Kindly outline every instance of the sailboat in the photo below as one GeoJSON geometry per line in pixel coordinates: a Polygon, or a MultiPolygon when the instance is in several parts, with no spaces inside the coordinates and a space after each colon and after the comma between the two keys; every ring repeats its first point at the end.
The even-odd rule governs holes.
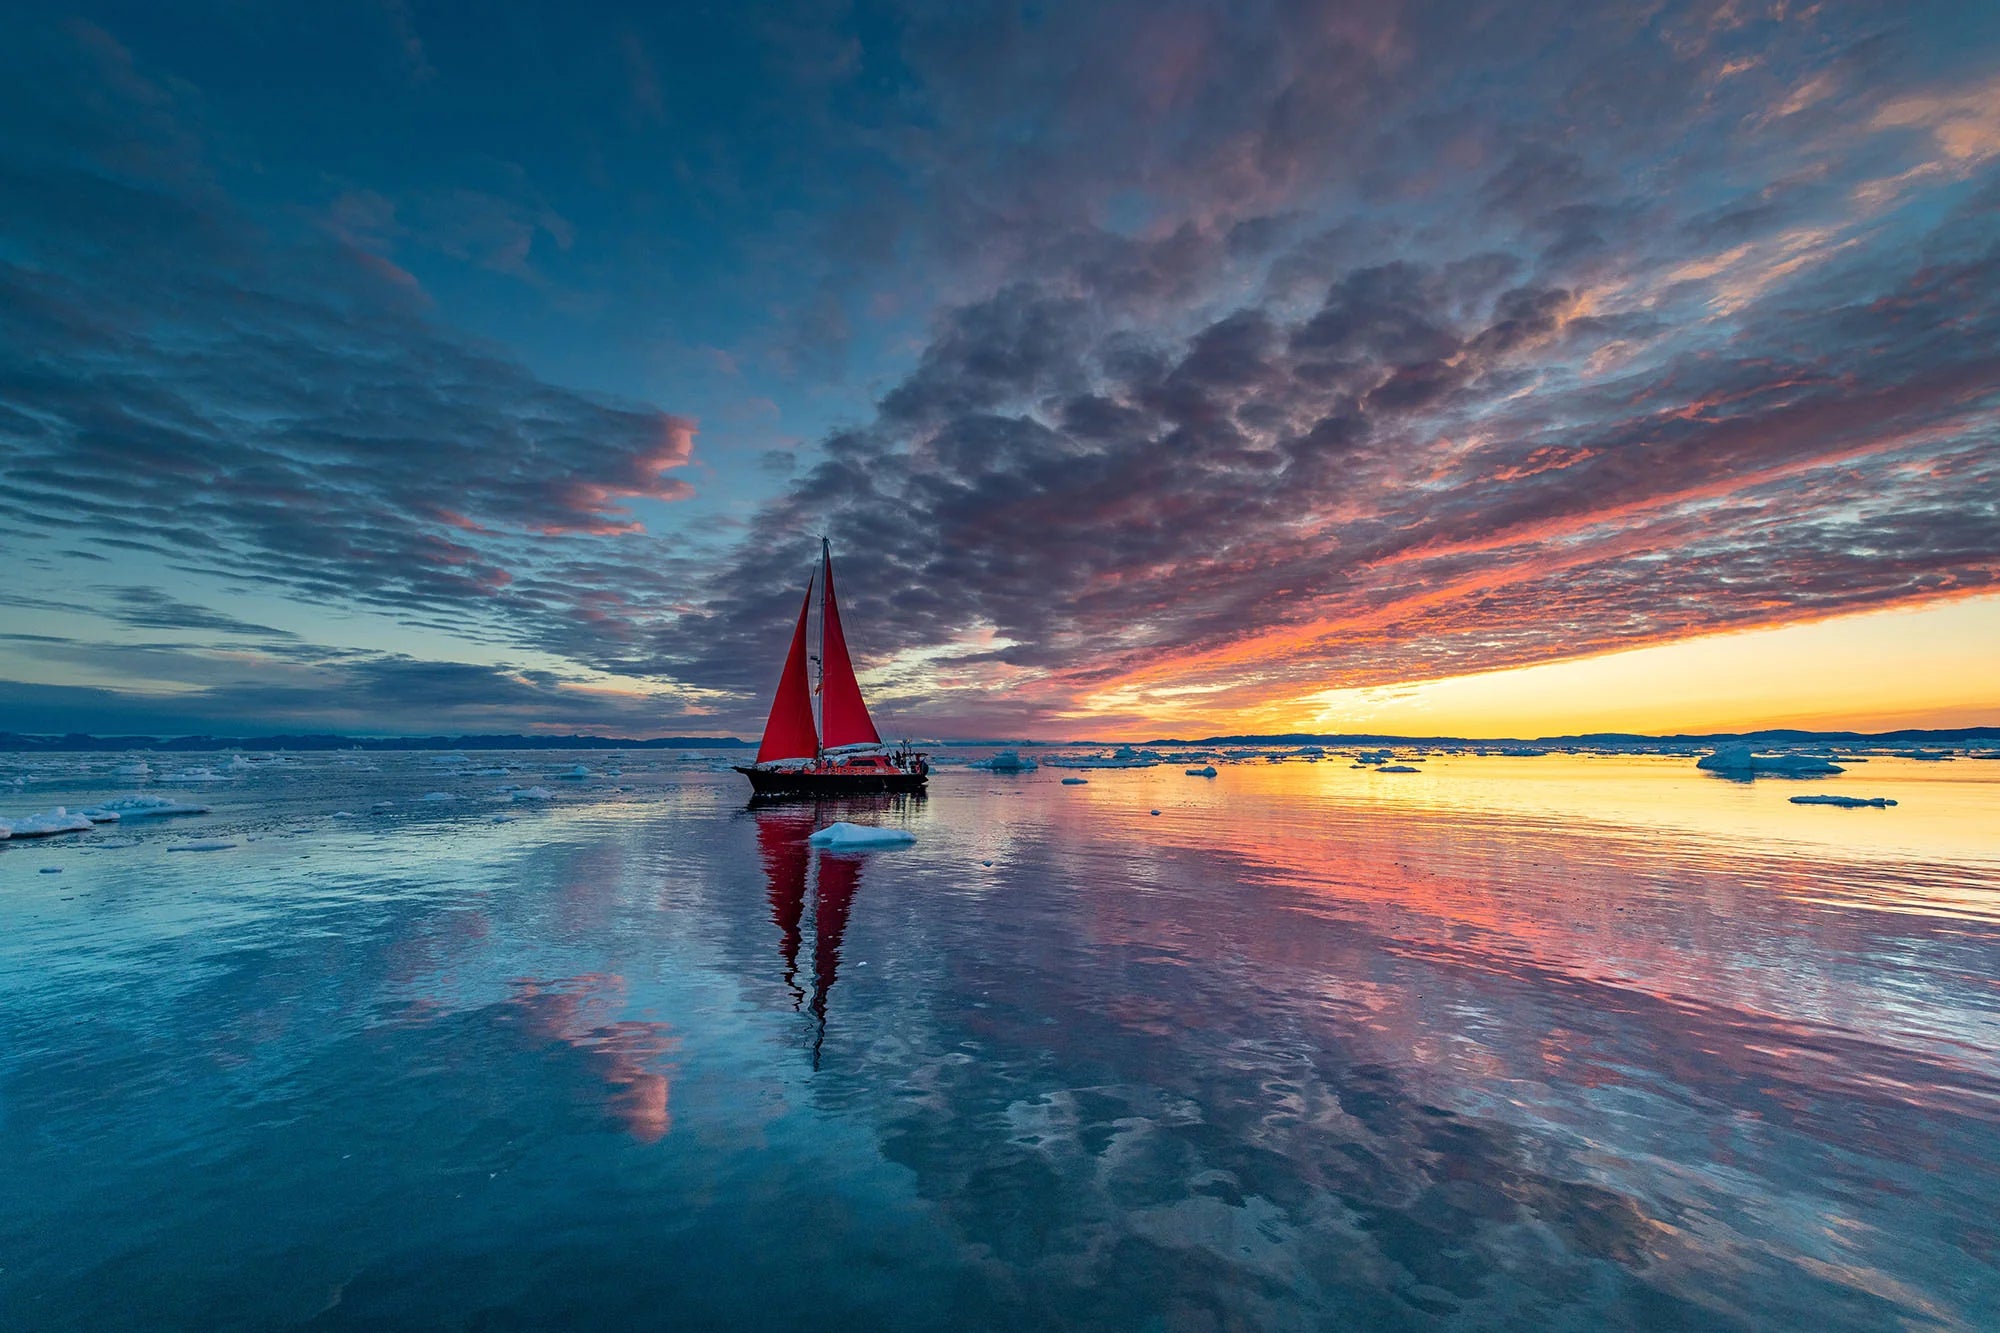
{"type": "Polygon", "coordinates": [[[822,539],[822,558],[809,582],[754,765],[737,765],[758,794],[832,796],[869,793],[923,791],[928,775],[927,757],[908,748],[884,746],[868,711],[851,663],[835,597],[829,541],[822,539]],[[818,653],[810,652],[815,592],[818,596],[818,653]]]}

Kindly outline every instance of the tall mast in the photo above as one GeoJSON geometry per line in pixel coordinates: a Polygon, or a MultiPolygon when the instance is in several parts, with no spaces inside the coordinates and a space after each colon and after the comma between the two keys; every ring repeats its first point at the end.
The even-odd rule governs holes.
{"type": "Polygon", "coordinates": [[[825,640],[826,582],[827,570],[830,563],[830,541],[822,536],[822,564],[819,571],[819,611],[814,654],[812,658],[816,671],[812,694],[814,709],[815,734],[819,737],[820,749],[824,749],[824,726],[825,640]]]}

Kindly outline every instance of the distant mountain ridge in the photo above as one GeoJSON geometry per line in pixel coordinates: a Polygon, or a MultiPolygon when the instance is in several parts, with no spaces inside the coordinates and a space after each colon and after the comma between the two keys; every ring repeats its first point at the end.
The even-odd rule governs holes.
{"type": "MultiPolygon", "coordinates": [[[[1083,740],[957,739],[929,743],[947,746],[1003,746],[1040,748],[1129,744],[1149,746],[1455,745],[1578,746],[1754,744],[1941,745],[2000,744],[2000,725],[1949,729],[1902,729],[1880,732],[1822,731],[1788,728],[1697,734],[1590,733],[1533,737],[1410,736],[1381,733],[1304,733],[1216,735],[1190,739],[1162,738],[1141,742],[1083,740]]],[[[200,735],[165,737],[148,735],[30,734],[0,731],[0,752],[201,751],[420,751],[707,749],[748,749],[755,743],[733,736],[629,738],[578,735],[485,734],[373,737],[314,733],[231,737],[200,735]]]]}

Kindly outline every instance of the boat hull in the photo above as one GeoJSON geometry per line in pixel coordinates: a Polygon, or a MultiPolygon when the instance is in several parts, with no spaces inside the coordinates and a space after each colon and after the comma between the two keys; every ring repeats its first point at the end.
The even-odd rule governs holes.
{"type": "Polygon", "coordinates": [[[769,770],[746,766],[733,766],[749,779],[756,794],[825,797],[889,793],[919,793],[925,790],[928,775],[904,771],[851,773],[790,770],[769,770]]]}

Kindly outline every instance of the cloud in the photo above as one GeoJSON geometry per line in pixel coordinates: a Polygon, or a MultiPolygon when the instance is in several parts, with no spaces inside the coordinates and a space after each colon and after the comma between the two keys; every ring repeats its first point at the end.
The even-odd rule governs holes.
{"type": "MultiPolygon", "coordinates": [[[[0,285],[0,514],[26,530],[65,531],[86,546],[150,552],[181,570],[253,584],[311,603],[375,605],[404,613],[522,622],[521,635],[565,611],[543,598],[578,550],[552,560],[546,539],[642,533],[633,502],[682,500],[693,488],[672,474],[693,458],[695,424],[647,405],[573,391],[542,380],[505,354],[440,328],[408,285],[347,241],[305,226],[281,235],[236,210],[188,147],[176,92],[133,73],[122,50],[100,35],[83,45],[42,34],[44,47],[87,71],[73,95],[54,73],[34,84],[45,134],[0,148],[0,173],[11,201],[0,285]],[[99,122],[107,113],[150,126],[157,152],[116,140],[99,122]],[[123,100],[100,106],[111,78],[123,100]]],[[[360,195],[345,210],[348,231],[366,236],[394,225],[384,208],[360,195]]]]}
{"type": "MultiPolygon", "coordinates": [[[[1421,3],[1211,5],[925,8],[858,35],[836,15],[770,21],[763,36],[801,105],[784,128],[802,212],[745,244],[752,256],[816,245],[777,300],[768,350],[793,374],[871,383],[874,404],[806,448],[748,456],[759,481],[723,520],[680,524],[661,503],[687,497],[695,427],[686,417],[550,383],[498,349],[449,331],[401,258],[439,255],[529,281],[589,235],[589,220],[503,165],[426,193],[348,188],[297,226],[239,203],[206,156],[206,107],[93,30],[55,40],[0,93],[27,131],[0,146],[10,213],[0,272],[0,523],[315,605],[354,607],[577,671],[566,685],[349,663],[339,687],[378,700],[372,669],[467,711],[565,706],[600,673],[643,679],[752,728],[820,530],[843,559],[852,633],[892,710],[1023,730],[1191,699],[1225,712],[1331,687],[1387,684],[1994,587],[2000,263],[1989,85],[1941,45],[1936,14],[1888,29],[1866,8],[1831,4],[1779,19],[1718,2],[1628,10],[1558,0],[1492,13],[1421,3]],[[863,315],[886,282],[932,302],[919,339],[883,352],[863,315]]],[[[635,31],[606,46],[643,121],[676,99],[670,47],[635,31]]],[[[691,142],[702,198],[766,198],[727,147],[691,142]]],[[[233,634],[228,615],[116,596],[105,613],[233,634]]]]}

